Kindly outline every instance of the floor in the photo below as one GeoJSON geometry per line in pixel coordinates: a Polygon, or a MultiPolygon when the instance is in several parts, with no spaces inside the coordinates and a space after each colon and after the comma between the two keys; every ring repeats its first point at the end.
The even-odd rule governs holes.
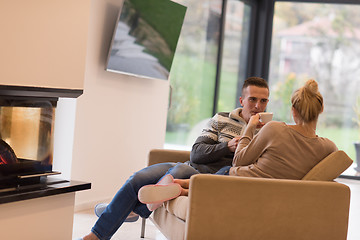
{"type": "MultiPolygon", "coordinates": [[[[348,235],[347,240],[360,240],[360,180],[353,180],[340,178],[335,181],[345,184],[349,186],[351,190],[351,200],[350,207],[349,222],[348,235]]],[[[74,218],[73,239],[79,238],[87,234],[97,219],[92,209],[84,211],[76,212],[74,218]]],[[[122,227],[116,232],[112,239],[113,240],[140,240],[141,226],[141,218],[137,222],[131,223],[124,223],[122,227]]],[[[145,240],[167,240],[148,219],[146,222],[145,240]]]]}
{"type": "MultiPolygon", "coordinates": [[[[124,223],[121,227],[115,234],[112,238],[112,240],[138,240],[142,239],[147,240],[167,240],[157,229],[150,220],[146,220],[145,234],[145,238],[140,238],[142,222],[140,218],[138,221],[131,223],[124,223]]],[[[88,234],[91,228],[97,219],[93,209],[87,209],[89,210],[80,211],[75,213],[74,218],[73,239],[75,240],[82,237],[87,234],[88,234]]]]}

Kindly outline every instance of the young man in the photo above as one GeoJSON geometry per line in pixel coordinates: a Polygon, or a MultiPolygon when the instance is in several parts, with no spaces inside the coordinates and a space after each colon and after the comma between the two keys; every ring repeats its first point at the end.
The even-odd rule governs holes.
{"type": "Polygon", "coordinates": [[[169,174],[178,179],[187,179],[194,174],[203,173],[214,173],[226,166],[231,166],[233,156],[243,130],[252,115],[265,111],[269,95],[269,89],[265,80],[257,77],[250,77],[245,81],[242,91],[242,95],[239,99],[242,108],[238,108],[229,113],[218,113],[210,120],[207,126],[196,140],[191,152],[190,160],[185,163],[162,163],[153,165],[145,168],[135,173],[130,177],[117,193],[101,215],[89,234],[82,239],[87,240],[110,239],[113,235],[132,212],[146,218],[152,213],[146,205],[139,202],[137,194],[140,188],[145,185],[155,184],[165,175],[169,174]]]}
{"type": "Polygon", "coordinates": [[[196,140],[192,148],[190,159],[190,165],[202,173],[214,173],[224,166],[231,166],[232,161],[239,139],[251,116],[260,112],[264,112],[268,103],[269,91],[268,85],[264,79],[256,77],[250,77],[243,82],[242,95],[239,99],[242,108],[238,108],[229,113],[224,112],[218,113],[209,121],[207,126],[196,140]]]}

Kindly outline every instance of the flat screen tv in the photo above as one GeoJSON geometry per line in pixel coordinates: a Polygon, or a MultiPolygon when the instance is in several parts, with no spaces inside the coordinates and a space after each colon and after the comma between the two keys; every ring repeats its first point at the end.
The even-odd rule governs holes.
{"type": "Polygon", "coordinates": [[[106,70],[110,71],[151,78],[168,80],[169,75],[175,52],[178,40],[187,8],[184,6],[169,0],[124,0],[123,5],[119,13],[112,39],[108,55],[106,66],[106,70]]]}

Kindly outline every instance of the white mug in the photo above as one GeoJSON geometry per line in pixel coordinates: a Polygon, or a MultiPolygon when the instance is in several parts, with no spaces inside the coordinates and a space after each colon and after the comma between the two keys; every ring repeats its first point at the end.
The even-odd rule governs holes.
{"type": "Polygon", "coordinates": [[[273,113],[267,112],[263,112],[259,113],[260,117],[260,121],[266,124],[267,123],[271,121],[273,117],[273,113]]]}

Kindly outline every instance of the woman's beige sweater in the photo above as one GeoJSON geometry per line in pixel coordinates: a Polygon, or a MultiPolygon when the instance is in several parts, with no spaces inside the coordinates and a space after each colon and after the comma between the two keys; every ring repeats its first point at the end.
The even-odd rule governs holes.
{"type": "Polygon", "coordinates": [[[266,124],[255,137],[252,129],[247,129],[241,139],[236,150],[233,162],[233,166],[228,174],[233,175],[251,177],[273,178],[284,179],[301,179],[319,162],[331,153],[337,150],[336,146],[330,139],[319,137],[307,137],[302,135],[282,122],[273,121],[266,124]]]}

